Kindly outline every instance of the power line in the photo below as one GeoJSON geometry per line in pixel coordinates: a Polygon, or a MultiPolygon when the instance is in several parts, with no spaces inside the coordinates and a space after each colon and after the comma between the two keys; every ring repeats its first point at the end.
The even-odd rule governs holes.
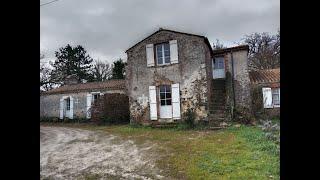
{"type": "Polygon", "coordinates": [[[41,4],[39,5],[42,6],[50,4],[54,2],[58,1],[60,0],[54,0],[49,2],[41,4]]]}

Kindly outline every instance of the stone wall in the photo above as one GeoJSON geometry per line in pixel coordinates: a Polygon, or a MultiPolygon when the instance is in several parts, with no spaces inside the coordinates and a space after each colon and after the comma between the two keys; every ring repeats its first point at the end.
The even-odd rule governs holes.
{"type": "MultiPolygon", "coordinates": [[[[251,107],[251,101],[250,86],[250,82],[248,68],[248,61],[247,52],[246,50],[242,50],[240,51],[236,51],[232,53],[233,57],[234,73],[233,78],[234,76],[234,82],[233,80],[234,86],[235,104],[235,108],[240,107],[244,107],[249,109],[250,111],[251,107]]],[[[230,73],[231,77],[232,75],[232,66],[231,53],[228,53],[224,56],[227,60],[226,71],[230,73]]]]}
{"type": "Polygon", "coordinates": [[[206,61],[208,50],[207,46],[204,41],[204,38],[166,31],[161,31],[144,40],[143,41],[127,51],[128,63],[126,71],[126,83],[129,99],[130,107],[131,121],[136,122],[146,123],[150,122],[149,103],[149,86],[156,86],[162,84],[180,83],[181,115],[185,112],[187,108],[196,108],[197,120],[204,119],[207,115],[207,78],[206,61]],[[168,41],[170,40],[177,40],[178,46],[179,63],[165,66],[151,67],[147,67],[146,50],[146,45],[151,43],[154,44],[168,41]]]}
{"type": "MultiPolygon", "coordinates": [[[[90,92],[75,92],[73,93],[53,94],[44,94],[40,96],[40,117],[45,117],[52,118],[54,117],[59,118],[60,110],[59,112],[60,103],[60,99],[64,96],[72,96],[74,99],[74,110],[73,108],[74,115],[74,119],[79,118],[86,118],[86,112],[87,94],[90,92]]],[[[109,91],[105,90],[99,92],[104,93],[124,93],[124,91],[122,90],[115,90],[109,91]]]]}
{"type": "Polygon", "coordinates": [[[280,107],[268,108],[264,108],[263,105],[263,99],[262,88],[264,87],[268,87],[273,88],[280,87],[280,83],[265,83],[261,84],[252,84],[251,87],[252,105],[252,109],[254,114],[256,118],[268,119],[276,117],[276,118],[280,118],[280,107]]]}

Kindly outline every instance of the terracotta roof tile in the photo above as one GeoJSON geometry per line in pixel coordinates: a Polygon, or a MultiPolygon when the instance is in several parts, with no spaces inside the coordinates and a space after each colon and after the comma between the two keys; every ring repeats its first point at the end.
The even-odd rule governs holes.
{"type": "Polygon", "coordinates": [[[249,72],[249,74],[250,80],[252,84],[267,83],[271,83],[280,82],[280,68],[276,68],[278,69],[273,69],[263,70],[253,71],[249,72]]]}
{"type": "Polygon", "coordinates": [[[69,85],[65,85],[58,88],[53,89],[45,92],[42,93],[44,94],[55,94],[69,92],[75,92],[91,90],[97,90],[101,89],[112,90],[124,90],[125,88],[125,80],[121,80],[113,79],[115,80],[110,80],[102,82],[94,82],[79,84],[69,85]]]}

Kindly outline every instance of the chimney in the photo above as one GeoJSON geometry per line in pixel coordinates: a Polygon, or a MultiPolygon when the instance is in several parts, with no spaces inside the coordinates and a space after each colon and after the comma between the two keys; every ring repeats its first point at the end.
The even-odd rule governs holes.
{"type": "Polygon", "coordinates": [[[65,85],[69,85],[78,84],[79,82],[77,77],[74,73],[73,75],[68,75],[65,80],[64,83],[65,85]]]}

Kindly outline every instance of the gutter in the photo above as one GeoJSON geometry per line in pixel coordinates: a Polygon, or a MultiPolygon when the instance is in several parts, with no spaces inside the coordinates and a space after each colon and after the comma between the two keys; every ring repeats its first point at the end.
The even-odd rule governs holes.
{"type": "Polygon", "coordinates": [[[236,103],[235,96],[234,81],[234,61],[233,56],[233,52],[231,49],[231,60],[232,64],[231,62],[232,68],[232,87],[233,95],[234,107],[236,103]]]}

